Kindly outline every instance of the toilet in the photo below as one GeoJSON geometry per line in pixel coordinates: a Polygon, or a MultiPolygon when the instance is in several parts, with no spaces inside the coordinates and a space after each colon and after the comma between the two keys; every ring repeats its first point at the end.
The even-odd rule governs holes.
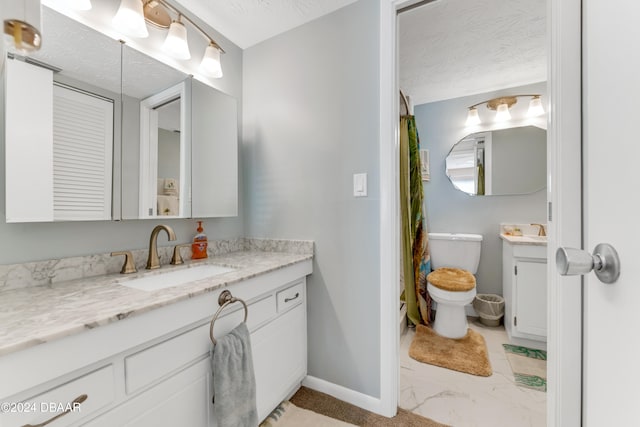
{"type": "Polygon", "coordinates": [[[476,294],[476,281],[474,275],[477,271],[480,258],[482,235],[474,234],[428,233],[432,271],[427,277],[427,289],[431,298],[438,304],[433,328],[438,335],[455,339],[464,337],[467,333],[468,326],[465,310],[465,306],[473,301],[476,294]]]}

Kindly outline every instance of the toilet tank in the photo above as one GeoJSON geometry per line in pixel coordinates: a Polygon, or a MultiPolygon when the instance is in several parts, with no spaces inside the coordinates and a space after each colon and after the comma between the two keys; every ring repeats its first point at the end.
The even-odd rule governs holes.
{"type": "Polygon", "coordinates": [[[431,259],[431,266],[433,270],[443,267],[447,267],[458,268],[466,270],[475,275],[478,268],[480,258],[482,235],[476,234],[442,233],[429,233],[429,248],[431,259]]]}

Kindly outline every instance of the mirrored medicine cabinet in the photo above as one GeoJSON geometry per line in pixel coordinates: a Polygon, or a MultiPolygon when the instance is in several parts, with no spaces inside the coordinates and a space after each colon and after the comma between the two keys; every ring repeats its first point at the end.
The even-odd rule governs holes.
{"type": "Polygon", "coordinates": [[[76,221],[237,216],[238,166],[237,102],[234,98],[59,13],[43,6],[43,48],[28,58],[7,57],[5,67],[5,154],[6,222],[76,221]]]}

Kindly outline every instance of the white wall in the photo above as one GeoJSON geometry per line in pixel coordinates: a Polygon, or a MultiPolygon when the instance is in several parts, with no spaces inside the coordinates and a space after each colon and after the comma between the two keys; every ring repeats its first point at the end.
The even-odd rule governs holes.
{"type": "MultiPolygon", "coordinates": [[[[427,212],[427,223],[429,232],[448,232],[475,233],[483,235],[482,250],[477,279],[477,293],[487,293],[502,294],[502,242],[499,237],[499,223],[504,222],[529,223],[545,223],[546,203],[546,191],[542,190],[528,195],[490,196],[472,196],[455,189],[445,174],[445,159],[453,145],[467,135],[475,131],[465,128],[467,108],[471,105],[503,95],[534,93],[546,94],[546,83],[539,83],[510,89],[432,103],[419,105],[414,108],[421,147],[430,150],[430,181],[424,183],[425,201],[427,212]]],[[[524,97],[518,103],[527,103],[524,97]]]]}
{"type": "Polygon", "coordinates": [[[314,239],[315,243],[314,271],[308,285],[309,375],[376,397],[380,396],[379,322],[379,161],[378,157],[379,123],[379,4],[368,0],[361,0],[342,9],[245,50],[244,59],[244,127],[243,156],[245,164],[245,228],[247,236],[314,239]],[[368,172],[368,197],[353,198],[352,174],[368,172]]]}
{"type": "MultiPolygon", "coordinates": [[[[7,264],[93,254],[125,249],[140,249],[147,248],[150,233],[154,226],[160,223],[166,223],[175,229],[178,243],[191,241],[196,232],[197,224],[195,220],[185,219],[141,220],[55,223],[5,224],[5,199],[4,170],[5,166],[4,147],[4,85],[0,83],[0,264],[7,264]]],[[[227,53],[222,56],[225,77],[214,81],[217,88],[238,99],[239,128],[242,115],[242,50],[216,32],[211,30],[212,35],[222,45],[227,53]]],[[[239,237],[244,235],[242,192],[242,160],[239,155],[240,160],[239,169],[240,189],[239,216],[234,218],[214,218],[204,220],[203,224],[210,239],[239,237]]],[[[162,246],[167,245],[166,237],[161,236],[158,243],[162,246]]]]}

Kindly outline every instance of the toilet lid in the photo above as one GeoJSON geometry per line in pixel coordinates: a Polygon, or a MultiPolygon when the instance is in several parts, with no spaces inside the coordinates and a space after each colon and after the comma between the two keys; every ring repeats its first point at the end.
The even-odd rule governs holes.
{"type": "Polygon", "coordinates": [[[427,278],[428,282],[440,289],[453,292],[464,292],[472,290],[475,287],[476,283],[475,277],[468,271],[455,268],[440,268],[428,274],[427,278]]]}

